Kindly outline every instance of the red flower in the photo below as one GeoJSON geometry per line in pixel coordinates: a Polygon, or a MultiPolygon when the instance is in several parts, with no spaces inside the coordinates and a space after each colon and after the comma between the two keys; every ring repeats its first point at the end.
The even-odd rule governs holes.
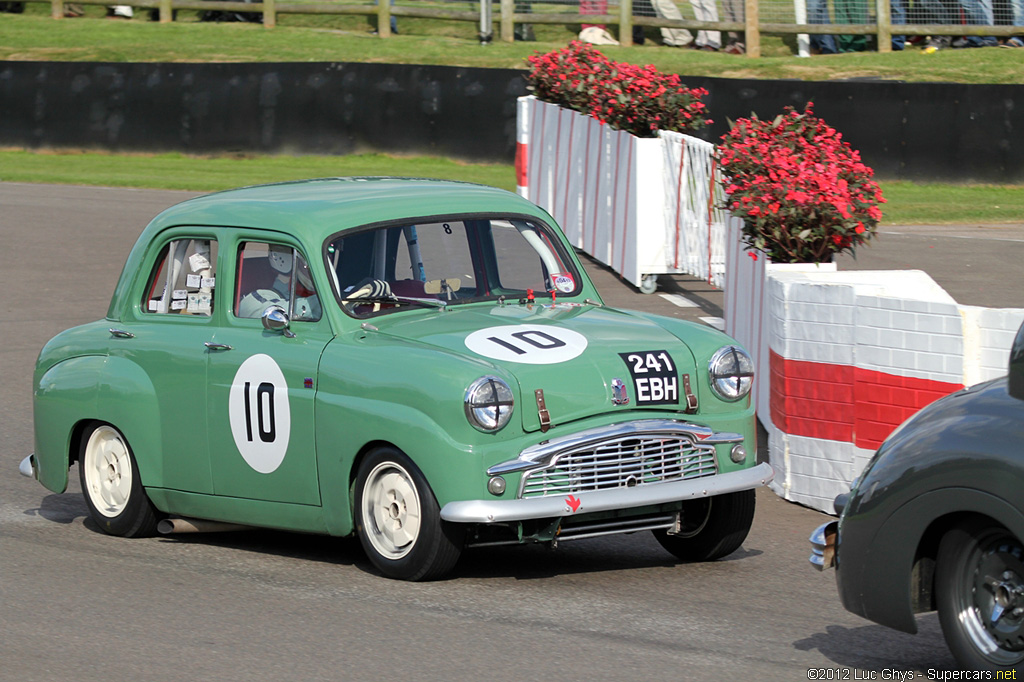
{"type": "Polygon", "coordinates": [[[744,220],[743,239],[748,247],[766,253],[776,262],[820,262],[865,242],[874,235],[882,215],[878,205],[885,202],[879,187],[872,179],[873,171],[861,162],[859,154],[842,141],[840,134],[813,115],[813,105],[809,102],[802,113],[790,108],[772,121],[762,121],[755,116],[737,120],[718,148],[718,161],[725,177],[723,204],[744,220]]]}
{"type": "Polygon", "coordinates": [[[692,132],[712,122],[703,116],[706,106],[699,99],[708,94],[703,88],[687,89],[676,74],[662,74],[653,67],[611,61],[591,45],[574,40],[566,48],[545,54],[536,54],[529,57],[530,72],[527,77],[529,87],[539,99],[590,115],[604,123],[639,136],[655,136],[658,130],[692,132]]]}

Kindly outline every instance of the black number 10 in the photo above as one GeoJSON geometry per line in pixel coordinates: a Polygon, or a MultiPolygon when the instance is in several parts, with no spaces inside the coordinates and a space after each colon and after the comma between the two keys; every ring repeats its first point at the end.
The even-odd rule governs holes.
{"type": "MultiPolygon", "coordinates": [[[[274,400],[274,384],[267,382],[262,382],[257,389],[256,396],[257,427],[260,440],[265,443],[274,442],[276,438],[275,407],[274,400]],[[264,398],[267,400],[269,423],[265,425],[263,408],[264,398]]],[[[253,442],[252,427],[252,413],[250,399],[250,382],[244,382],[244,401],[247,441],[253,442]]]]}
{"type": "MultiPolygon", "coordinates": [[[[517,332],[510,335],[540,350],[547,350],[562,347],[566,345],[564,341],[542,331],[532,330],[517,332]]],[[[510,350],[519,355],[524,355],[528,351],[520,348],[510,342],[498,337],[488,337],[489,340],[510,350]]]]}

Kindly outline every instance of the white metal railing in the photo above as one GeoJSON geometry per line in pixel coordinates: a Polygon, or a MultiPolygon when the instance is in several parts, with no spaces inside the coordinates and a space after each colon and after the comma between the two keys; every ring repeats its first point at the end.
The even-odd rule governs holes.
{"type": "Polygon", "coordinates": [[[662,132],[660,136],[664,144],[665,164],[664,168],[665,214],[673,270],[700,278],[719,288],[724,286],[725,267],[726,229],[729,221],[739,221],[723,208],[723,187],[715,156],[715,145],[682,133],[662,132]]]}

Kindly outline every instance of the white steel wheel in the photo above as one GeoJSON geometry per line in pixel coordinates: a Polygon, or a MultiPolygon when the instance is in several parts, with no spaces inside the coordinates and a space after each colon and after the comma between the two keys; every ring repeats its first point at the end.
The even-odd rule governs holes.
{"type": "Polygon", "coordinates": [[[104,517],[113,518],[123,513],[131,494],[133,471],[130,454],[121,434],[114,428],[104,425],[94,430],[86,443],[82,464],[85,481],[84,492],[90,499],[96,511],[104,517]]]}
{"type": "Polygon", "coordinates": [[[403,452],[391,447],[380,447],[368,453],[359,465],[354,487],[354,520],[357,534],[370,562],[386,577],[413,581],[437,579],[448,573],[458,561],[464,542],[465,527],[441,521],[439,505],[425,477],[416,465],[403,452]]]}
{"type": "Polygon", "coordinates": [[[141,537],[155,534],[157,520],[157,513],[145,493],[131,449],[125,437],[114,427],[106,424],[100,424],[95,427],[83,441],[79,456],[80,479],[83,493],[93,519],[107,534],[130,537],[141,537]]]}
{"type": "Polygon", "coordinates": [[[363,494],[363,520],[369,541],[381,556],[392,560],[404,558],[413,548],[420,534],[422,509],[419,495],[411,476],[403,467],[393,462],[383,462],[375,467],[367,476],[363,494]]]}

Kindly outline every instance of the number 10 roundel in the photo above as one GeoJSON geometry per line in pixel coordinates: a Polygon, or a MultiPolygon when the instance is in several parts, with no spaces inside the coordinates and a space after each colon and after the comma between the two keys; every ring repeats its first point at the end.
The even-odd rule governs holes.
{"type": "Polygon", "coordinates": [[[290,432],[290,410],[287,387],[284,376],[276,362],[269,355],[257,354],[246,359],[237,371],[229,393],[229,413],[231,429],[234,441],[240,453],[249,466],[261,473],[271,473],[279,467],[286,454],[290,432]]]}
{"type": "Polygon", "coordinates": [[[587,347],[588,343],[586,337],[572,330],[560,327],[535,325],[510,325],[486,328],[472,333],[465,340],[466,347],[477,354],[499,360],[528,364],[556,364],[577,358],[587,347]]]}

